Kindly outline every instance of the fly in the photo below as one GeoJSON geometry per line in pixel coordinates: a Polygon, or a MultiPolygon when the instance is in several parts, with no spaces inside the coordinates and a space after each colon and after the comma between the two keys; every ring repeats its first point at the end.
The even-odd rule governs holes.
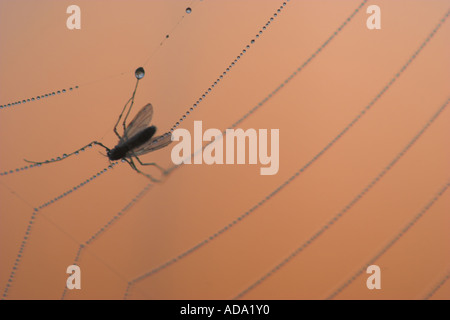
{"type": "Polygon", "coordinates": [[[65,159],[70,156],[79,154],[79,152],[96,145],[104,148],[110,161],[114,161],[121,160],[128,163],[132,169],[155,182],[160,182],[148,174],[141,171],[135,164],[135,159],[141,166],[155,166],[165,174],[165,170],[155,163],[145,163],[141,161],[140,156],[162,148],[166,146],[172,142],[170,132],[155,137],[156,127],[150,124],[153,116],[153,106],[149,103],[144,106],[136,115],[130,123],[126,126],[126,121],[133,105],[135,95],[139,81],[143,77],[145,73],[143,68],[138,68],[135,73],[137,80],[136,86],[132,96],[125,105],[113,129],[119,140],[118,144],[112,149],[108,148],[100,142],[94,141],[75,151],[57,158],[40,162],[25,160],[25,161],[39,165],[60,161],[65,159]],[[122,123],[123,127],[123,134],[122,136],[117,132],[117,127],[126,110],[127,110],[122,123]],[[128,103],[130,108],[127,109],[128,103]]]}

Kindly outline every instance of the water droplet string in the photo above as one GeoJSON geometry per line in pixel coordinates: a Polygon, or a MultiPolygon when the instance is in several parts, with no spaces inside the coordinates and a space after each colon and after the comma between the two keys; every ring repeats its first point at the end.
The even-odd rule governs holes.
{"type": "Polygon", "coordinates": [[[79,87],[80,86],[76,86],[66,89],[68,90],[65,89],[54,91],[53,92],[35,96],[13,102],[8,103],[0,105],[0,109],[3,109],[20,105],[32,102],[37,101],[62,94],[66,94],[65,93],[74,91],[74,89],[78,89],[79,87]]]}
{"type": "Polygon", "coordinates": [[[117,162],[112,162],[109,166],[98,172],[82,182],[63,193],[47,201],[40,205],[33,208],[33,211],[26,228],[25,234],[22,241],[16,258],[11,272],[4,291],[3,298],[4,299],[7,297],[10,290],[17,271],[18,270],[23,257],[24,251],[26,247],[31,236],[33,226],[38,218],[38,213],[47,207],[64,198],[83,187],[92,181],[105,173],[111,169],[119,163],[117,162]]]}
{"type": "Polygon", "coordinates": [[[375,264],[376,261],[382,256],[408,231],[413,227],[422,216],[426,214],[436,201],[443,195],[450,185],[450,181],[448,181],[436,194],[426,205],[419,213],[415,215],[403,229],[392,239],[371,259],[352,276],[330,295],[327,297],[327,301],[333,299],[352,283],[358,277],[366,271],[369,266],[375,264]]]}
{"type": "Polygon", "coordinates": [[[171,128],[169,132],[173,132],[181,123],[183,121],[191,114],[208,95],[220,82],[240,60],[244,55],[251,47],[255,42],[255,40],[260,38],[263,33],[271,24],[278,15],[286,6],[289,0],[285,0],[282,4],[276,11],[267,21],[265,25],[260,29],[253,39],[249,42],[226,68],[211,84],[192,106],[187,108],[187,110],[180,118],[171,128]]]}
{"type": "MultiPolygon", "coordinates": [[[[65,89],[56,90],[49,93],[42,94],[40,95],[27,97],[16,101],[5,103],[0,105],[0,110],[37,101],[62,94],[74,91],[74,89],[78,89],[80,86],[85,87],[92,84],[105,81],[109,79],[125,75],[130,73],[134,71],[134,69],[130,69],[126,71],[98,79],[91,80],[81,84],[65,89]]],[[[178,21],[172,29],[165,35],[163,40],[160,42],[159,46],[155,48],[146,60],[143,66],[145,67],[147,65],[151,58],[160,48],[169,37],[181,23],[185,16],[183,15],[178,21]]],[[[186,13],[191,13],[195,0],[191,2],[190,7],[186,9],[186,13]]]]}
{"type": "Polygon", "coordinates": [[[429,292],[425,295],[424,300],[429,300],[450,278],[450,269],[449,267],[447,272],[436,285],[432,288],[430,292],[429,292]]]}
{"type": "MultiPolygon", "coordinates": [[[[250,209],[214,234],[200,242],[195,246],[185,251],[174,258],[169,260],[148,272],[132,280],[126,290],[125,295],[127,296],[134,284],[165,269],[170,266],[199,249],[225,232],[248,216],[260,207],[288,185],[315,162],[329,149],[355,124],[363,117],[366,113],[381,97],[403,73],[411,63],[418,55],[442,25],[450,14],[450,9],[445,16],[438,24],[421,45],[389,82],[355,118],[329,143],[315,156],[282,184],[250,209]]],[[[367,1],[363,1],[339,29],[334,35],[338,34],[342,29],[352,18],[367,1]]],[[[433,118],[429,120],[428,125],[438,116],[447,105],[448,100],[433,118]]],[[[310,58],[298,69],[300,70],[312,59],[310,58]]],[[[290,78],[296,75],[296,71],[290,78]]],[[[378,181],[379,177],[374,180],[378,181]]],[[[404,151],[400,156],[403,156],[404,151]]],[[[245,295],[245,292],[240,293],[245,295]]],[[[330,39],[325,42],[328,43],[330,39]]],[[[410,145],[406,147],[409,149],[410,145]]],[[[394,163],[398,161],[397,158],[394,163]]],[[[326,45],[325,43],[322,47],[326,45]]]]}
{"type": "MultiPolygon", "coordinates": [[[[95,233],[88,238],[84,243],[80,245],[75,256],[73,264],[78,264],[84,250],[96,240],[113,226],[113,224],[117,223],[120,218],[124,216],[127,212],[145,196],[153,185],[149,183],[124,207],[112,218],[101,228],[95,233]]],[[[64,300],[68,292],[67,287],[65,287],[60,300],[64,300]]]]}
{"type": "MultiPolygon", "coordinates": [[[[305,242],[295,250],[291,254],[252,284],[238,294],[234,299],[240,299],[258,286],[291,261],[313,243],[339,220],[377,184],[394,166],[418,140],[445,109],[448,105],[450,99],[447,99],[446,101],[430,119],[426,123],[422,128],[382,171],[353,199],[341,210],[312,236],[305,242]]],[[[289,182],[293,180],[300,172],[298,172],[290,178],[289,182]]]]}

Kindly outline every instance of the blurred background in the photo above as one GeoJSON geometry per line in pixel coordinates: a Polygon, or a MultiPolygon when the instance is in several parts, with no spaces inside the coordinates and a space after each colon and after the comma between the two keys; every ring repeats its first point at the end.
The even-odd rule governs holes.
{"type": "MultiPolygon", "coordinates": [[[[340,33],[288,83],[237,127],[280,130],[280,169],[275,176],[260,176],[260,165],[185,165],[172,172],[163,183],[153,184],[145,195],[133,201],[150,182],[122,162],[79,189],[38,212],[30,235],[25,234],[33,210],[69,190],[110,165],[96,147],[64,161],[0,176],[0,283],[6,299],[62,299],[67,276],[66,268],[74,262],[81,243],[87,245],[79,254],[82,290],[67,290],[64,299],[122,299],[127,291],[129,299],[231,299],[250,286],[301,246],[359,195],[417,134],[449,97],[450,65],[450,24],[447,20],[397,80],[353,127],[287,186],[232,227],[197,250],[127,288],[127,283],[171,260],[210,237],[258,204],[325,148],[385,87],[446,15],[450,0],[379,1],[368,1],[340,33]],[[381,7],[381,30],[368,30],[366,8],[373,3],[381,7]],[[26,244],[16,268],[12,270],[23,240],[26,244]],[[98,233],[93,242],[85,243],[98,233]],[[123,210],[131,202],[133,207],[123,210]]],[[[0,109],[0,173],[25,166],[24,158],[39,161],[55,158],[97,139],[112,149],[118,141],[112,129],[135,84],[134,70],[142,65],[147,73],[140,82],[132,115],[149,101],[155,108],[153,123],[163,134],[192,106],[252,40],[257,40],[180,126],[192,131],[194,120],[203,120],[203,128],[226,129],[257,105],[303,64],[359,6],[362,1],[290,1],[278,12],[284,1],[267,0],[199,1],[76,1],[81,10],[81,30],[68,30],[66,9],[73,1],[25,1],[0,0],[0,105],[64,90],[65,93],[0,109]],[[271,17],[275,17],[259,37],[255,37],[271,17]]],[[[385,247],[440,191],[450,178],[450,110],[444,110],[408,151],[344,216],[269,278],[242,297],[246,299],[326,299],[385,247]]],[[[381,268],[381,290],[367,290],[365,271],[337,295],[337,299],[423,299],[450,271],[450,191],[446,191],[402,237],[374,263],[381,268]]],[[[142,160],[170,168],[172,146],[143,156],[142,160]]],[[[431,298],[450,299],[450,284],[447,280],[431,298]]],[[[158,170],[144,167],[145,171],[158,177],[158,170]]]]}

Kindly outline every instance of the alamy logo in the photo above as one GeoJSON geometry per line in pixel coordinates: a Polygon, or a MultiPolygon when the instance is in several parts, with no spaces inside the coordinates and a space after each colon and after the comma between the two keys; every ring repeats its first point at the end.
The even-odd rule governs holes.
{"type": "Polygon", "coordinates": [[[171,157],[174,164],[178,165],[182,163],[187,164],[200,164],[204,163],[209,165],[214,164],[235,164],[235,154],[236,152],[237,164],[246,164],[246,150],[248,150],[248,164],[257,164],[259,159],[259,163],[267,166],[260,168],[260,175],[273,175],[277,173],[279,169],[279,129],[270,129],[270,154],[269,156],[268,129],[259,129],[258,132],[254,129],[248,129],[245,131],[241,129],[226,129],[225,133],[225,158],[224,155],[224,138],[221,131],[213,128],[208,129],[202,134],[202,121],[194,121],[194,139],[193,143],[195,151],[200,150],[194,154],[192,162],[191,133],[185,129],[177,129],[172,132],[172,141],[181,141],[172,148],[171,157]],[[202,145],[203,141],[211,141],[214,137],[214,141],[206,146],[202,152],[202,145]]]}

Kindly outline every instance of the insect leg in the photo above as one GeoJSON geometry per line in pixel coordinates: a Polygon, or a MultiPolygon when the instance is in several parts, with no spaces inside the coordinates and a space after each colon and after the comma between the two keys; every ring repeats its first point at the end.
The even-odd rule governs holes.
{"type": "Polygon", "coordinates": [[[117,129],[117,127],[128,105],[129,104],[130,104],[129,108],[127,112],[123,121],[123,126],[124,134],[125,136],[126,128],[126,120],[130,112],[132,106],[134,102],[134,98],[136,93],[139,81],[139,78],[136,83],[136,85],[131,98],[128,100],[119,116],[119,117],[115,125],[113,130],[114,132],[120,140],[122,138],[118,132],[117,129]],[[130,103],[131,101],[131,105],[130,103]]]}
{"type": "Polygon", "coordinates": [[[133,159],[131,158],[128,159],[124,158],[125,161],[129,164],[131,168],[140,174],[143,175],[149,179],[153,182],[160,182],[162,181],[154,178],[150,175],[145,173],[138,169],[134,163],[133,159]]]}
{"type": "Polygon", "coordinates": [[[157,164],[153,162],[151,163],[146,163],[142,162],[138,156],[133,156],[136,158],[140,165],[146,166],[148,165],[155,166],[157,168],[165,175],[167,174],[167,170],[166,170],[157,164]]]}
{"type": "Polygon", "coordinates": [[[117,130],[117,127],[127,106],[130,102],[132,98],[130,98],[125,105],[115,125],[113,130],[115,134],[116,134],[120,141],[121,137],[122,138],[119,134],[117,130]]]}
{"type": "Polygon", "coordinates": [[[84,151],[86,148],[90,148],[94,145],[96,145],[104,148],[107,152],[111,150],[110,149],[101,143],[97,141],[93,141],[88,144],[68,154],[64,154],[61,156],[54,159],[42,161],[32,161],[24,159],[24,161],[31,163],[38,164],[44,164],[56,162],[61,161],[75,154],[75,155],[79,153],[80,151],[84,151]]]}
{"type": "MultiPolygon", "coordinates": [[[[136,85],[134,90],[132,96],[129,101],[130,103],[130,105],[126,114],[123,120],[123,126],[124,134],[125,138],[129,138],[127,137],[126,136],[126,121],[130,113],[132,107],[134,103],[134,101],[135,95],[138,87],[139,81],[139,79],[137,79],[136,85]]],[[[125,108],[124,109],[125,111],[125,108]]],[[[121,115],[122,117],[122,114],[121,115]]]]}

